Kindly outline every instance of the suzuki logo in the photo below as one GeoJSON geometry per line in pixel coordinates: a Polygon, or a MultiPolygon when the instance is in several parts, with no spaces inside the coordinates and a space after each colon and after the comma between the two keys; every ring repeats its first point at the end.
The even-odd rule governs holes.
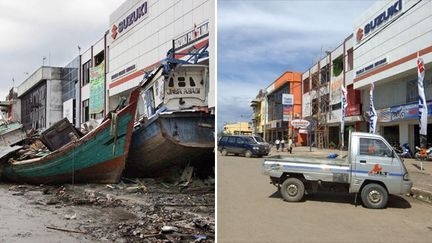
{"type": "Polygon", "coordinates": [[[118,29],[116,25],[113,25],[112,29],[111,30],[112,34],[111,35],[113,39],[117,39],[116,38],[118,34],[117,29],[118,29]]]}
{"type": "Polygon", "coordinates": [[[364,29],[360,28],[357,30],[356,37],[357,41],[360,42],[362,40],[363,36],[363,30],[364,29]]]}

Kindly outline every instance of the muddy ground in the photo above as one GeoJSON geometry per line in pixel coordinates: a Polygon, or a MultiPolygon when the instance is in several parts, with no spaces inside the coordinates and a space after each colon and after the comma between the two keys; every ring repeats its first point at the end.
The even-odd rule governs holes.
{"type": "Polygon", "coordinates": [[[214,180],[194,180],[187,185],[183,184],[168,183],[151,179],[124,179],[119,184],[101,185],[91,185],[36,186],[28,185],[0,184],[0,242],[92,242],[96,241],[117,242],[214,242],[215,232],[215,203],[214,180]]]}

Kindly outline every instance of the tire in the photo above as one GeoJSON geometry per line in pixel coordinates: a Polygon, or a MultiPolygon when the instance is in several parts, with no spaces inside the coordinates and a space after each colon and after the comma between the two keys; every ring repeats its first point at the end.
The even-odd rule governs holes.
{"type": "Polygon", "coordinates": [[[378,184],[372,183],[371,183],[364,186],[361,192],[361,198],[363,203],[365,207],[373,209],[379,209],[383,208],[387,205],[388,199],[389,198],[387,190],[382,186],[378,184]]]}
{"type": "Polygon", "coordinates": [[[303,199],[305,192],[305,188],[304,183],[300,180],[296,178],[287,178],[282,184],[280,190],[282,196],[285,201],[292,202],[297,202],[303,199]]]}
{"type": "Polygon", "coordinates": [[[245,153],[245,157],[249,158],[252,157],[252,152],[249,150],[248,149],[245,153]]]}
{"type": "Polygon", "coordinates": [[[226,149],[222,149],[221,154],[223,156],[227,156],[228,153],[226,149]]]}

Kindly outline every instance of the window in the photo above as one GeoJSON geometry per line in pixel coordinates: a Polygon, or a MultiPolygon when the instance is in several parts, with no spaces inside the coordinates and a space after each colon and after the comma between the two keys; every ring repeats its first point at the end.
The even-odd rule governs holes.
{"type": "Polygon", "coordinates": [[[227,142],[228,141],[228,137],[222,137],[221,140],[223,142],[227,142]]]}
{"type": "Polygon", "coordinates": [[[310,88],[310,81],[308,77],[307,79],[303,80],[303,93],[305,93],[309,92],[310,88]]]}
{"type": "Polygon", "coordinates": [[[348,50],[347,53],[347,70],[345,71],[349,71],[353,69],[353,48],[352,48],[348,50]]]}
{"type": "Polygon", "coordinates": [[[312,84],[312,89],[318,88],[319,86],[319,84],[318,73],[314,73],[314,75],[313,73],[311,78],[312,84]]]}
{"type": "Polygon", "coordinates": [[[390,157],[392,156],[392,152],[386,145],[382,140],[376,139],[364,138],[360,138],[360,155],[374,156],[385,157],[390,157]]]}
{"type": "Polygon", "coordinates": [[[228,137],[228,143],[235,143],[236,139],[236,137],[228,137]]]}
{"type": "Polygon", "coordinates": [[[340,56],[333,60],[333,76],[335,77],[339,76],[342,72],[344,67],[343,66],[343,57],[341,54],[340,56]]]}
{"type": "Polygon", "coordinates": [[[331,106],[331,110],[333,111],[341,109],[341,103],[336,103],[338,104],[335,104],[331,106]]]}
{"type": "Polygon", "coordinates": [[[245,142],[243,138],[239,137],[236,138],[236,143],[239,144],[244,144],[244,142],[245,142]]]}
{"type": "Polygon", "coordinates": [[[254,137],[257,142],[264,142],[264,141],[261,137],[257,136],[254,137]]]}
{"type": "Polygon", "coordinates": [[[82,116],[83,122],[85,122],[89,121],[89,99],[82,101],[82,113],[83,111],[82,116]]]}
{"type": "Polygon", "coordinates": [[[329,82],[330,80],[330,68],[328,63],[327,65],[322,68],[321,69],[321,84],[324,84],[329,82]]]}
{"type": "Polygon", "coordinates": [[[178,77],[178,87],[185,87],[186,85],[185,78],[183,77],[178,77]]]}
{"type": "Polygon", "coordinates": [[[196,86],[194,81],[192,77],[189,77],[190,85],[191,87],[195,87],[196,86]]]}
{"type": "Polygon", "coordinates": [[[320,107],[321,105],[321,112],[327,112],[329,109],[329,94],[325,94],[327,95],[323,95],[321,98],[320,107]]]}
{"type": "Polygon", "coordinates": [[[418,96],[419,98],[418,91],[418,81],[416,80],[411,80],[407,82],[406,97],[406,102],[408,103],[418,101],[418,96]]]}
{"type": "Polygon", "coordinates": [[[168,86],[170,87],[174,87],[174,81],[172,77],[169,79],[169,83],[168,86]]]}
{"type": "Polygon", "coordinates": [[[94,65],[97,66],[103,62],[104,60],[104,51],[102,51],[98,53],[94,58],[94,65]]]}
{"type": "Polygon", "coordinates": [[[89,77],[90,71],[89,71],[91,64],[90,60],[89,62],[88,60],[87,62],[83,64],[83,75],[82,80],[83,78],[82,86],[84,86],[90,82],[89,77]]]}

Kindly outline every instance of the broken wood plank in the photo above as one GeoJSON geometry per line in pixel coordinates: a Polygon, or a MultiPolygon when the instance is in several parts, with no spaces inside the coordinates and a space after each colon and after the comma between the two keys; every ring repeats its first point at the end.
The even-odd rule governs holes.
{"type": "Polygon", "coordinates": [[[68,229],[61,228],[50,226],[46,226],[46,228],[54,230],[62,231],[67,232],[76,233],[87,234],[87,232],[80,231],[68,229]]]}

